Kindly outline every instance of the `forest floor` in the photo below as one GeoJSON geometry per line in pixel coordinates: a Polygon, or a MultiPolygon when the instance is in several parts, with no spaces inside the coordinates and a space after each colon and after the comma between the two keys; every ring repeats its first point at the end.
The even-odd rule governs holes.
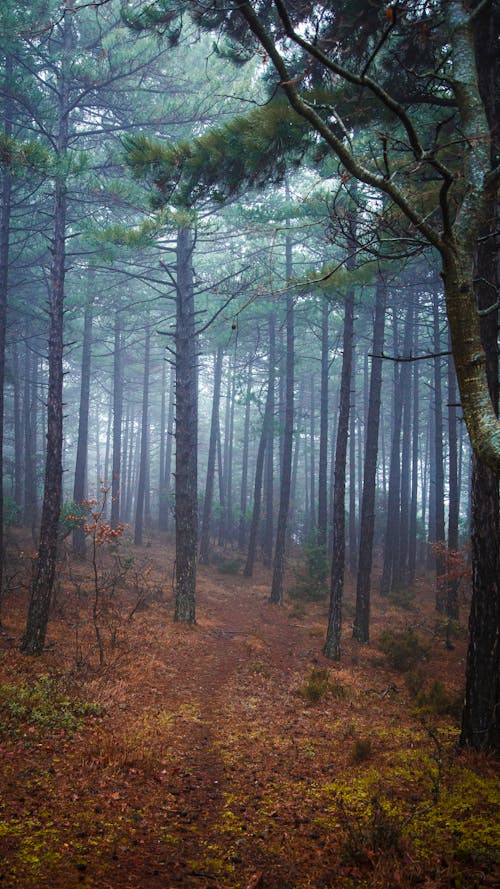
{"type": "Polygon", "coordinates": [[[327,604],[287,599],[283,608],[269,605],[269,573],[259,566],[251,579],[225,572],[237,569],[233,552],[218,564],[198,567],[197,625],[190,627],[172,622],[172,551],[157,541],[139,551],[130,547],[98,568],[100,607],[95,614],[103,645],[100,665],[92,614],[95,591],[89,566],[63,558],[44,656],[30,659],[18,653],[25,620],[30,559],[16,538],[10,545],[18,561],[10,564],[0,640],[0,886],[9,889],[294,889],[405,889],[409,887],[472,889],[500,885],[500,850],[498,762],[458,749],[460,697],[463,691],[466,631],[455,627],[453,648],[446,648],[444,629],[436,624],[432,581],[422,580],[397,602],[374,595],[371,645],[362,646],[352,641],[353,594],[347,581],[342,660],[336,665],[322,656],[327,604]]]}

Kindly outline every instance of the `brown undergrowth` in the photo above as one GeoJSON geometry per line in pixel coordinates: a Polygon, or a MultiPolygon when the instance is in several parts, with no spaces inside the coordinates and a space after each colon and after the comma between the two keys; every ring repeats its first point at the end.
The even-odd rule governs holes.
{"type": "Polygon", "coordinates": [[[6,597],[0,643],[0,752],[1,756],[0,885],[9,889],[126,889],[404,889],[411,887],[470,889],[497,885],[499,877],[498,772],[494,760],[458,751],[457,697],[462,693],[466,634],[458,626],[452,651],[435,621],[432,588],[422,580],[400,603],[374,597],[372,645],[362,647],[351,639],[352,592],[347,588],[342,663],[334,665],[321,655],[327,606],[321,602],[290,603],[279,609],[269,604],[269,575],[259,568],[252,579],[219,571],[216,565],[199,568],[197,624],[190,628],[172,623],[172,551],[161,541],[137,551],[124,542],[118,566],[113,553],[107,555],[100,624],[103,658],[94,634],[92,588],[86,565],[63,557],[45,655],[29,660],[18,652],[28,598],[22,577],[6,597]]]}

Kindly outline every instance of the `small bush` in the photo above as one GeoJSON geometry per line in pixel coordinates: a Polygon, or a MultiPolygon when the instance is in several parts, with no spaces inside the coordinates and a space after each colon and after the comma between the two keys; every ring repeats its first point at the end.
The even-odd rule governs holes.
{"type": "Polygon", "coordinates": [[[458,717],[461,712],[462,702],[460,697],[452,697],[446,691],[443,684],[440,680],[434,680],[427,692],[424,688],[417,694],[417,706],[420,711],[424,713],[433,715],[458,717]]]}
{"type": "Polygon", "coordinates": [[[305,565],[295,571],[295,584],[287,591],[292,599],[303,599],[307,601],[321,601],[327,596],[327,580],[329,569],[325,546],[318,543],[314,536],[304,546],[305,565]]]}
{"type": "Polygon", "coordinates": [[[403,634],[398,634],[387,630],[382,633],[379,639],[378,646],[385,655],[387,663],[394,669],[400,672],[405,672],[415,668],[420,661],[425,660],[429,653],[430,646],[421,641],[411,628],[403,634]]]}
{"type": "Polygon", "coordinates": [[[352,750],[351,757],[352,763],[359,763],[370,759],[372,752],[372,743],[370,738],[360,738],[355,741],[352,750]]]}
{"type": "Polygon", "coordinates": [[[339,698],[344,698],[346,695],[346,689],[339,683],[330,681],[330,677],[328,669],[314,667],[311,671],[310,675],[307,681],[300,690],[300,694],[309,701],[313,703],[323,698],[326,694],[330,693],[339,698]]]}
{"type": "Polygon", "coordinates": [[[414,698],[424,689],[426,682],[426,673],[418,666],[417,668],[409,671],[405,677],[405,682],[409,692],[414,698]]]}
{"type": "Polygon", "coordinates": [[[339,799],[338,808],[338,819],[345,831],[346,837],[342,847],[342,857],[345,863],[356,863],[363,862],[368,859],[372,863],[374,855],[401,854],[403,845],[403,834],[402,825],[399,819],[388,812],[382,805],[378,799],[374,798],[370,802],[364,814],[359,816],[347,811],[343,801],[339,799]]]}
{"type": "Polygon", "coordinates": [[[306,613],[306,609],[303,603],[296,601],[290,609],[287,616],[291,619],[301,619],[305,617],[306,613]]]}
{"type": "Polygon", "coordinates": [[[240,560],[235,559],[231,560],[222,560],[217,563],[217,569],[219,573],[227,575],[235,575],[239,574],[241,566],[240,560]]]}
{"type": "Polygon", "coordinates": [[[413,590],[409,587],[401,587],[390,592],[388,596],[388,601],[393,605],[407,611],[415,611],[415,595],[413,590]]]}

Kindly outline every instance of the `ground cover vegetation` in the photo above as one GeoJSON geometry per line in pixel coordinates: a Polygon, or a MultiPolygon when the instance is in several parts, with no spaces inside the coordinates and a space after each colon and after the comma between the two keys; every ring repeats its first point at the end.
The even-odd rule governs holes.
{"type": "Polygon", "coordinates": [[[500,673],[497,203],[498,165],[498,7],[492,0],[413,3],[238,3],[5,0],[0,10],[0,459],[2,464],[0,608],[1,884],[6,886],[267,887],[478,887],[498,882],[497,779],[500,673]]]}

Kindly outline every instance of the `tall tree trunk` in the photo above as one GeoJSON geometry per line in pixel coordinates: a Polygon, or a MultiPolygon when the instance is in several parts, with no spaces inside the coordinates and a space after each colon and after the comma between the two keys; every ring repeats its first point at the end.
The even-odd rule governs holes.
{"type": "Polygon", "coordinates": [[[192,230],[180,227],[177,236],[176,323],[175,342],[176,374],[176,402],[175,425],[176,449],[175,502],[176,542],[175,584],[175,621],[194,623],[196,603],[196,565],[198,526],[197,491],[197,440],[198,436],[197,373],[197,354],[195,328],[194,279],[192,259],[194,244],[192,230]]]}
{"type": "Polygon", "coordinates": [[[17,508],[15,522],[16,526],[21,524],[21,508],[23,501],[22,453],[23,449],[21,407],[21,393],[20,378],[19,355],[18,347],[16,343],[13,350],[13,365],[14,387],[13,399],[14,421],[14,446],[15,450],[14,459],[14,498],[17,508]]]}
{"type": "MultiPolygon", "coordinates": [[[[281,467],[280,498],[274,558],[272,583],[270,601],[275,604],[283,604],[283,583],[288,514],[289,510],[291,481],[293,442],[294,401],[294,314],[293,297],[287,292],[286,303],[286,376],[285,399],[285,418],[283,434],[283,443],[281,467]]],[[[287,282],[292,278],[292,244],[290,236],[287,234],[285,247],[286,251],[286,274],[287,282]]]]}
{"type": "MultiPolygon", "coordinates": [[[[88,268],[88,293],[84,313],[84,323],[82,351],[80,397],[77,448],[73,495],[73,500],[81,507],[86,496],[88,444],[90,386],[92,330],[92,317],[93,313],[92,304],[95,275],[94,269],[88,268]]],[[[84,526],[80,523],[75,526],[73,533],[73,551],[78,558],[85,559],[86,549],[84,526]]]]}
{"type": "Polygon", "coordinates": [[[240,496],[240,516],[238,534],[238,546],[242,548],[246,545],[247,523],[247,519],[246,515],[247,509],[248,479],[249,436],[250,428],[251,385],[252,383],[252,363],[250,360],[248,366],[245,402],[245,409],[242,456],[242,470],[240,496]]]}
{"type": "MultiPolygon", "coordinates": [[[[414,362],[413,366],[412,389],[412,405],[413,409],[412,420],[412,459],[411,482],[411,494],[409,524],[408,579],[410,584],[414,583],[416,568],[417,540],[417,517],[418,493],[419,447],[419,379],[418,362],[414,362]]],[[[415,327],[413,346],[418,355],[418,323],[415,327]]],[[[418,320],[419,314],[417,301],[415,308],[415,315],[418,320]]]]}
{"type": "MultiPolygon", "coordinates": [[[[236,376],[234,366],[232,366],[228,382],[226,422],[225,436],[224,459],[224,488],[226,496],[226,503],[224,528],[225,534],[230,542],[234,542],[235,534],[233,511],[233,472],[234,438],[235,404],[236,386],[236,376]]],[[[221,524],[221,537],[223,528],[221,524]]]]}
{"type": "Polygon", "coordinates": [[[268,374],[268,382],[265,408],[257,455],[255,473],[253,508],[247,556],[244,572],[244,576],[251,577],[253,572],[261,510],[262,487],[265,453],[269,438],[269,428],[273,422],[273,412],[274,396],[273,392],[274,378],[272,374],[268,374]]]}
{"type": "MultiPolygon", "coordinates": [[[[355,404],[356,394],[354,382],[355,372],[353,368],[351,386],[349,446],[349,517],[348,534],[349,570],[352,576],[356,574],[357,558],[357,534],[356,511],[356,438],[355,434],[356,426],[355,404]]],[[[356,352],[353,345],[353,364],[355,367],[356,356],[356,352]]]]}
{"type": "MultiPolygon", "coordinates": [[[[449,355],[447,363],[448,385],[448,413],[449,475],[448,494],[449,507],[448,514],[448,538],[447,542],[448,550],[453,551],[458,551],[459,513],[458,470],[457,413],[456,400],[457,396],[455,372],[452,357],[449,355]]],[[[458,585],[458,579],[448,575],[446,584],[447,588],[446,599],[446,612],[449,619],[459,620],[458,585]]]]}
{"type": "MultiPolygon", "coordinates": [[[[474,749],[500,751],[500,526],[499,478],[478,459],[474,457],[473,465],[471,505],[472,509],[471,535],[472,549],[472,598],[469,622],[469,641],[466,669],[466,687],[460,743],[474,749]]],[[[498,208],[496,200],[492,198],[486,223],[480,234],[476,259],[476,296],[479,309],[488,313],[481,316],[481,336],[486,355],[488,380],[491,398],[498,416],[498,309],[492,310],[498,293],[498,269],[495,236],[498,208]]],[[[498,159],[499,125],[496,100],[497,94],[498,55],[496,46],[500,16],[497,8],[493,16],[487,5],[476,25],[476,55],[480,90],[484,101],[493,138],[491,146],[492,158],[498,159]]]]}
{"type": "Polygon", "coordinates": [[[376,290],[375,314],[373,331],[372,362],[366,431],[366,438],[361,517],[356,599],[356,608],[353,635],[358,641],[365,643],[369,641],[370,608],[370,585],[373,555],[373,543],[375,518],[376,484],[382,379],[382,355],[384,343],[384,332],[386,305],[386,283],[379,272],[376,290]]]}
{"type": "Polygon", "coordinates": [[[161,384],[160,428],[159,433],[159,455],[158,478],[158,527],[160,531],[166,530],[165,525],[165,504],[164,500],[166,487],[165,482],[165,460],[166,438],[166,363],[164,359],[162,363],[161,384]]]}
{"type": "Polygon", "coordinates": [[[172,366],[171,371],[168,414],[167,423],[165,456],[164,479],[164,490],[162,510],[162,521],[161,530],[169,531],[170,525],[170,519],[172,495],[172,446],[174,438],[174,418],[175,396],[175,366],[172,366]]]}
{"type": "MultiPolygon", "coordinates": [[[[435,416],[434,435],[435,463],[435,511],[436,523],[434,540],[438,546],[444,546],[445,540],[444,485],[443,421],[442,394],[441,361],[440,357],[434,357],[434,396],[435,416]]],[[[445,559],[442,553],[436,552],[435,557],[436,585],[436,608],[439,613],[446,613],[445,559]]],[[[436,290],[433,296],[433,345],[435,354],[438,355],[441,350],[440,325],[438,294],[436,290]]]]}
{"type": "Polygon", "coordinates": [[[121,512],[120,502],[121,496],[122,432],[123,410],[123,370],[121,324],[120,313],[118,309],[115,314],[114,333],[113,387],[112,437],[113,441],[112,464],[111,499],[111,513],[110,520],[112,528],[116,528],[120,522],[121,512]]]}
{"type": "Polygon", "coordinates": [[[140,456],[140,464],[137,491],[135,525],[134,544],[138,546],[142,545],[143,541],[144,513],[149,452],[149,397],[151,329],[148,322],[146,329],[144,357],[144,370],[141,427],[140,456]]]}
{"type": "MultiPolygon", "coordinates": [[[[380,595],[385,596],[393,589],[395,569],[399,552],[400,483],[400,449],[402,402],[402,395],[400,383],[401,369],[396,361],[394,367],[392,428],[387,507],[386,527],[385,531],[383,568],[380,589],[380,595]]],[[[393,310],[393,342],[394,356],[398,351],[397,314],[396,306],[393,310]]]]}
{"type": "Polygon", "coordinates": [[[328,520],[328,499],[327,476],[328,450],[328,423],[329,415],[328,406],[329,346],[329,300],[324,296],[322,300],[321,327],[321,373],[320,396],[320,430],[318,472],[318,502],[317,539],[318,545],[326,549],[328,520]]]}
{"type": "MultiPolygon", "coordinates": [[[[66,182],[62,173],[56,177],[54,199],[54,225],[49,300],[49,335],[48,358],[49,372],[47,406],[47,443],[45,469],[44,494],[38,552],[31,589],[31,595],[26,627],[22,642],[21,649],[25,654],[39,655],[43,652],[48,622],[56,565],[58,538],[58,528],[62,494],[63,392],[63,317],[65,266],[65,249],[67,198],[66,182]]],[[[63,59],[59,83],[57,153],[61,158],[68,147],[69,119],[69,97],[68,76],[69,52],[71,48],[72,16],[66,15],[63,20],[63,59]]]]}
{"type": "Polygon", "coordinates": [[[315,375],[311,373],[310,382],[309,443],[309,507],[307,511],[308,515],[308,528],[311,535],[315,533],[317,516],[315,492],[316,486],[316,476],[315,443],[316,436],[315,427],[316,413],[315,394],[315,375]]]}
{"type": "Polygon", "coordinates": [[[333,532],[330,600],[327,633],[324,648],[324,653],[326,657],[336,660],[340,660],[341,644],[342,610],[345,564],[345,484],[349,423],[350,395],[354,325],[354,294],[352,290],[346,295],[343,340],[343,353],[338,424],[337,433],[334,476],[335,480],[333,511],[333,532]]]}
{"type": "MultiPolygon", "coordinates": [[[[1,188],[2,202],[0,210],[0,467],[3,467],[4,411],[4,389],[6,332],[9,262],[10,225],[12,180],[9,168],[5,164],[2,168],[2,183],[1,188]]],[[[4,508],[3,487],[0,483],[0,626],[1,624],[1,609],[3,594],[4,537],[4,508]]],[[[9,91],[4,101],[3,118],[3,133],[7,140],[12,136],[12,118],[13,104],[9,91]]],[[[10,90],[13,68],[12,56],[8,54],[5,60],[5,80],[7,84],[7,89],[10,90]]]]}
{"type": "MultiPolygon", "coordinates": [[[[401,458],[400,511],[400,526],[398,563],[396,568],[394,582],[399,586],[408,584],[408,565],[410,509],[411,465],[410,457],[411,453],[411,363],[407,360],[402,366],[400,380],[402,399],[402,435],[401,458]]],[[[404,358],[410,357],[413,338],[414,315],[412,298],[411,296],[406,313],[403,347],[404,358]]]]}
{"type": "Polygon", "coordinates": [[[211,519],[212,513],[214,485],[217,441],[219,433],[219,421],[220,401],[223,355],[223,346],[218,346],[214,359],[214,382],[210,432],[207,465],[207,472],[200,535],[199,561],[203,564],[208,564],[209,560],[211,519]]]}
{"type": "Polygon", "coordinates": [[[270,413],[270,419],[266,430],[268,438],[265,454],[264,490],[265,496],[265,513],[262,525],[262,538],[261,545],[264,567],[270,567],[272,561],[274,526],[274,433],[276,365],[276,317],[273,311],[269,320],[269,368],[268,393],[271,398],[270,413]]]}
{"type": "Polygon", "coordinates": [[[35,529],[37,517],[36,475],[37,469],[36,440],[36,360],[31,351],[29,344],[28,328],[26,326],[25,347],[23,404],[24,448],[24,488],[23,525],[30,529],[33,540],[35,542],[35,529]]]}

